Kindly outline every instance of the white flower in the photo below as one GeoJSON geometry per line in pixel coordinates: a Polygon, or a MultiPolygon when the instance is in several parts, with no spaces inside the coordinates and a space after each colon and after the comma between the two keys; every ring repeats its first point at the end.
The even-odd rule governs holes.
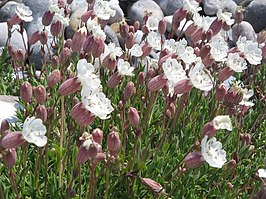
{"type": "Polygon", "coordinates": [[[89,150],[91,143],[92,145],[92,140],[90,139],[86,139],[83,143],[82,145],[88,150],[89,150]]]}
{"type": "Polygon", "coordinates": [[[94,66],[90,63],[88,63],[86,59],[82,59],[78,61],[77,66],[78,77],[84,76],[85,75],[89,73],[90,74],[92,74],[95,70],[94,66]]]}
{"type": "Polygon", "coordinates": [[[216,116],[213,120],[213,124],[215,129],[217,130],[221,129],[225,129],[229,131],[232,131],[232,125],[231,120],[229,116],[230,115],[218,115],[220,116],[216,116]]]}
{"type": "Polygon", "coordinates": [[[210,25],[211,25],[214,20],[214,19],[208,16],[202,16],[198,13],[194,13],[193,18],[193,20],[195,24],[196,25],[202,28],[203,28],[204,32],[205,31],[209,30],[210,25]]]}
{"type": "Polygon", "coordinates": [[[134,67],[130,67],[130,63],[126,61],[122,60],[124,59],[119,59],[117,64],[117,68],[119,73],[120,74],[124,76],[132,76],[133,74],[134,67]]]}
{"type": "Polygon", "coordinates": [[[146,26],[147,27],[149,31],[156,31],[158,29],[159,21],[156,17],[152,16],[151,16],[147,19],[146,26]]]}
{"type": "Polygon", "coordinates": [[[29,116],[25,121],[23,125],[23,128],[21,133],[23,137],[27,142],[32,143],[33,143],[39,147],[42,147],[46,145],[47,143],[47,137],[45,136],[46,132],[46,128],[43,124],[41,119],[33,117],[29,118],[29,116]]]}
{"type": "Polygon", "coordinates": [[[154,32],[152,31],[148,33],[147,38],[146,38],[148,43],[153,49],[157,50],[161,50],[161,36],[158,32],[154,32]]]}
{"type": "Polygon", "coordinates": [[[197,13],[201,10],[203,9],[200,7],[199,8],[199,3],[197,1],[193,0],[183,0],[183,9],[187,11],[188,12],[193,13],[191,14],[197,13]]]}
{"type": "Polygon", "coordinates": [[[189,47],[186,47],[184,51],[179,53],[179,55],[184,62],[184,63],[189,65],[194,62],[197,56],[194,54],[194,49],[192,47],[188,46],[189,47]]]}
{"type": "Polygon", "coordinates": [[[60,21],[64,27],[69,26],[69,23],[70,19],[66,17],[63,16],[63,15],[56,13],[55,14],[53,20],[56,21],[60,21]]]}
{"type": "Polygon", "coordinates": [[[111,105],[111,101],[107,98],[103,92],[99,92],[92,95],[84,95],[82,98],[82,102],[86,109],[96,116],[97,116],[101,119],[107,119],[111,116],[108,115],[114,110],[112,106],[111,105]]]}
{"type": "Polygon", "coordinates": [[[54,0],[49,0],[49,11],[51,12],[58,13],[62,13],[62,9],[59,8],[58,3],[53,1],[54,0]]]}
{"type": "Polygon", "coordinates": [[[32,12],[29,7],[24,5],[23,3],[18,3],[20,4],[17,4],[15,13],[16,13],[18,17],[22,20],[26,22],[31,22],[33,20],[32,13],[32,12]]]}
{"type": "Polygon", "coordinates": [[[209,165],[213,167],[220,168],[223,166],[226,161],[226,151],[222,149],[222,145],[221,142],[218,141],[217,142],[215,137],[213,137],[207,141],[208,137],[209,136],[205,135],[201,142],[201,153],[203,158],[209,165]]]}
{"type": "Polygon", "coordinates": [[[88,31],[92,33],[92,35],[96,38],[102,38],[104,40],[106,39],[106,35],[104,31],[101,28],[97,22],[97,21],[89,19],[87,21],[87,27],[88,31]]]}
{"type": "Polygon", "coordinates": [[[129,53],[132,55],[130,56],[140,57],[143,53],[141,46],[138,44],[134,44],[133,46],[129,51],[129,53]]]}
{"type": "Polygon", "coordinates": [[[116,12],[115,10],[111,9],[111,7],[110,7],[108,2],[103,0],[96,0],[93,7],[93,12],[94,10],[95,15],[101,19],[105,20],[109,20],[111,16],[115,16],[116,12]]]}
{"type": "Polygon", "coordinates": [[[189,75],[190,79],[194,87],[198,88],[199,89],[205,91],[210,91],[213,87],[213,79],[211,76],[210,72],[206,69],[202,63],[198,63],[190,70],[189,75]]]}
{"type": "Polygon", "coordinates": [[[244,58],[240,57],[238,53],[229,53],[227,60],[227,64],[230,68],[236,72],[241,72],[246,69],[247,69],[247,64],[244,58]]]}
{"type": "Polygon", "coordinates": [[[254,95],[254,91],[253,90],[243,89],[243,96],[242,100],[239,104],[239,105],[243,105],[249,107],[251,107],[255,105],[253,102],[249,101],[249,97],[250,98],[254,95]]]}
{"type": "Polygon", "coordinates": [[[228,51],[228,47],[227,43],[222,36],[218,35],[212,37],[210,45],[211,45],[211,49],[210,52],[214,59],[219,62],[227,60],[226,59],[228,51]]]}
{"type": "Polygon", "coordinates": [[[165,49],[169,50],[170,53],[175,53],[177,49],[176,46],[176,41],[173,39],[169,39],[165,40],[165,41],[163,45],[163,49],[165,49]]]}
{"type": "Polygon", "coordinates": [[[259,169],[258,172],[260,178],[266,178],[266,169],[259,169]]]}
{"type": "Polygon", "coordinates": [[[178,83],[176,82],[180,82],[179,81],[187,78],[186,73],[183,68],[182,66],[176,59],[168,58],[165,63],[163,63],[162,67],[164,71],[164,73],[170,83],[171,82],[173,84],[178,83]]]}
{"type": "Polygon", "coordinates": [[[230,26],[233,25],[234,21],[234,19],[231,19],[232,15],[232,13],[228,12],[222,12],[222,9],[218,9],[217,14],[217,18],[222,21],[226,23],[226,24],[230,26]]]}
{"type": "Polygon", "coordinates": [[[116,47],[114,43],[113,44],[112,42],[108,44],[108,47],[110,51],[110,57],[112,60],[116,60],[117,55],[119,58],[123,53],[122,48],[120,47],[116,47]]]}
{"type": "Polygon", "coordinates": [[[262,50],[258,47],[258,43],[247,39],[246,37],[239,37],[239,38],[236,44],[239,50],[244,53],[245,57],[249,62],[250,64],[257,65],[261,63],[262,57],[262,50]]]}

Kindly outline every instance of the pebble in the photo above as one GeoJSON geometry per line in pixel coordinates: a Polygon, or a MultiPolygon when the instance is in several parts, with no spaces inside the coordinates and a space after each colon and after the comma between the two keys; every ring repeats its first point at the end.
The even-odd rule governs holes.
{"type": "Polygon", "coordinates": [[[17,2],[13,1],[10,1],[5,4],[4,5],[4,6],[0,8],[0,22],[6,22],[7,20],[8,19],[9,19],[15,15],[16,5],[17,7],[17,2]]]}
{"type": "Polygon", "coordinates": [[[224,11],[230,12],[234,14],[236,9],[237,5],[233,0],[204,0],[203,3],[203,9],[206,15],[213,16],[211,15],[216,15],[218,9],[222,9],[224,11]]]}
{"type": "Polygon", "coordinates": [[[256,34],[251,24],[245,21],[243,21],[239,24],[235,24],[232,28],[232,32],[233,42],[235,45],[237,41],[239,37],[240,36],[244,36],[249,40],[256,41],[256,34]]]}
{"type": "Polygon", "coordinates": [[[175,11],[183,6],[183,0],[155,0],[155,2],[159,5],[163,12],[165,16],[173,15],[175,11]]]}
{"type": "Polygon", "coordinates": [[[14,96],[0,95],[0,108],[1,112],[0,117],[0,124],[1,124],[3,120],[7,120],[10,123],[14,123],[18,121],[18,118],[16,117],[16,113],[18,109],[22,108],[20,104],[17,102],[15,101],[18,101],[18,97],[14,96]]]}

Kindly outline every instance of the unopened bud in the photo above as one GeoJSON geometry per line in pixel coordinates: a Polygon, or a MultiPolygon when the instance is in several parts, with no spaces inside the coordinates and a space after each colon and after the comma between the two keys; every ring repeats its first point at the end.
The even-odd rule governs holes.
{"type": "Polygon", "coordinates": [[[117,129],[113,129],[109,135],[108,136],[107,142],[108,148],[109,151],[111,156],[116,155],[118,155],[121,145],[121,142],[118,134],[117,129]]]}
{"type": "Polygon", "coordinates": [[[84,41],[85,41],[87,34],[87,30],[85,26],[84,26],[78,30],[74,35],[72,39],[72,43],[71,48],[73,52],[78,52],[82,49],[84,41]]]}
{"type": "Polygon", "coordinates": [[[140,178],[141,181],[144,186],[145,186],[150,190],[155,193],[159,193],[161,192],[163,188],[162,185],[155,181],[149,178],[140,178]]]}
{"type": "Polygon", "coordinates": [[[12,133],[8,133],[2,140],[2,145],[3,147],[8,149],[9,148],[15,148],[20,146],[25,143],[25,139],[24,139],[22,134],[19,132],[10,132],[12,133]]]}
{"type": "Polygon", "coordinates": [[[204,126],[202,130],[202,137],[205,137],[203,136],[208,135],[209,138],[213,137],[216,133],[217,131],[214,126],[213,121],[211,121],[206,124],[204,126]]]}
{"type": "Polygon", "coordinates": [[[151,91],[158,91],[164,87],[167,83],[167,79],[165,78],[163,74],[159,75],[158,75],[154,77],[149,81],[148,85],[148,89],[151,91]]]}
{"type": "Polygon", "coordinates": [[[202,59],[209,55],[210,53],[211,48],[209,44],[208,46],[207,44],[203,46],[200,51],[200,56],[202,59]]]}
{"type": "MultiPolygon", "coordinates": [[[[185,10],[182,9],[184,8],[179,8],[181,9],[176,10],[174,14],[173,15],[172,24],[175,24],[176,22],[180,22],[179,23],[185,18],[187,14],[185,10]]],[[[175,33],[176,30],[177,29],[173,29],[175,33]]]]}
{"type": "Polygon", "coordinates": [[[111,88],[115,88],[119,83],[121,79],[121,75],[117,72],[113,74],[109,79],[107,83],[107,87],[111,88]]]}
{"type": "Polygon", "coordinates": [[[39,31],[34,32],[31,36],[30,36],[28,41],[29,45],[32,45],[38,42],[40,37],[40,35],[39,31]]]}
{"type": "Polygon", "coordinates": [[[150,47],[149,44],[148,45],[147,43],[142,46],[142,51],[143,53],[141,57],[143,58],[147,56],[151,53],[152,49],[151,45],[150,47]]]}
{"type": "Polygon", "coordinates": [[[52,22],[54,16],[54,12],[52,12],[48,10],[49,11],[46,11],[43,15],[42,20],[42,24],[45,26],[49,26],[52,22]]]}
{"type": "Polygon", "coordinates": [[[60,62],[63,66],[64,65],[69,62],[69,60],[71,56],[71,52],[69,48],[65,47],[65,49],[64,47],[60,55],[60,62]]]}
{"type": "Polygon", "coordinates": [[[129,123],[133,126],[138,126],[140,123],[140,118],[138,112],[134,107],[130,107],[128,110],[128,117],[129,123]]]}
{"type": "Polygon", "coordinates": [[[166,47],[165,49],[164,49],[160,52],[159,59],[160,60],[164,57],[168,55],[169,55],[170,52],[169,51],[166,47]]]}
{"type": "Polygon", "coordinates": [[[137,77],[137,85],[143,85],[145,79],[145,75],[144,72],[140,72],[137,77]]]}
{"type": "Polygon", "coordinates": [[[3,136],[8,129],[9,131],[9,126],[10,128],[9,123],[7,120],[3,120],[1,124],[0,131],[0,137],[4,137],[3,136]]]}
{"type": "Polygon", "coordinates": [[[155,69],[154,68],[150,68],[147,72],[146,79],[150,79],[154,77],[155,75],[155,69]]]}
{"type": "Polygon", "coordinates": [[[222,20],[218,20],[218,18],[216,18],[212,23],[212,25],[211,23],[209,30],[210,28],[213,32],[213,36],[219,33],[222,28],[223,24],[223,21],[222,20]]]}
{"type": "Polygon", "coordinates": [[[96,142],[92,142],[89,147],[88,152],[88,153],[91,158],[95,158],[98,152],[98,147],[96,142]]]}
{"type": "Polygon", "coordinates": [[[72,45],[72,40],[73,39],[69,38],[65,41],[64,46],[64,48],[69,48],[70,49],[72,45]]]}
{"type": "Polygon", "coordinates": [[[134,33],[130,32],[130,34],[129,32],[126,38],[125,43],[127,49],[131,49],[133,46],[135,42],[134,33]]]}
{"type": "Polygon", "coordinates": [[[93,43],[92,46],[92,50],[91,52],[94,58],[96,58],[100,57],[100,55],[104,52],[104,48],[105,48],[104,42],[102,38],[95,38],[93,43]]]}
{"type": "Polygon", "coordinates": [[[203,37],[203,28],[198,28],[191,36],[192,41],[195,43],[203,39],[202,35],[203,37]]]}
{"type": "Polygon", "coordinates": [[[17,157],[16,150],[13,148],[9,149],[7,149],[6,153],[3,158],[4,165],[7,167],[12,168],[15,164],[17,160],[17,157]]]}
{"type": "Polygon", "coordinates": [[[42,85],[38,85],[40,86],[35,87],[33,91],[36,102],[42,105],[43,104],[46,102],[47,96],[46,90],[44,86],[42,85]]]}
{"type": "Polygon", "coordinates": [[[135,90],[134,84],[131,80],[130,82],[128,82],[125,88],[123,97],[125,101],[128,101],[131,97],[135,90]]]}
{"type": "Polygon", "coordinates": [[[140,26],[140,22],[139,21],[135,21],[134,24],[134,28],[136,33],[137,31],[138,29],[139,31],[140,26]]]}
{"type": "Polygon", "coordinates": [[[127,23],[123,21],[120,23],[119,29],[120,33],[120,34],[122,38],[126,38],[129,31],[129,27],[127,23]]]}
{"type": "Polygon", "coordinates": [[[48,35],[46,31],[41,31],[40,33],[39,40],[42,45],[43,45],[47,44],[48,39],[48,35]]]}
{"type": "Polygon", "coordinates": [[[232,70],[228,67],[224,67],[219,73],[218,77],[219,81],[223,82],[224,81],[230,77],[234,74],[234,71],[232,70]]]}
{"type": "Polygon", "coordinates": [[[224,98],[226,94],[227,90],[225,85],[223,84],[219,85],[216,89],[216,98],[218,101],[222,101],[224,98]]]}
{"type": "Polygon", "coordinates": [[[97,128],[93,130],[92,134],[93,140],[99,144],[101,144],[103,137],[103,131],[98,128],[97,128]]]}
{"type": "Polygon", "coordinates": [[[20,90],[20,96],[22,101],[26,103],[31,102],[33,89],[31,84],[28,82],[24,82],[21,87],[20,90]]]}
{"type": "Polygon", "coordinates": [[[232,170],[236,168],[237,164],[235,160],[233,159],[231,160],[227,163],[227,169],[232,170]]]}
{"type": "Polygon", "coordinates": [[[167,24],[166,20],[164,18],[160,20],[159,23],[158,28],[158,32],[162,35],[165,33],[167,24]]]}
{"type": "Polygon", "coordinates": [[[89,18],[93,15],[93,10],[90,10],[86,12],[81,16],[81,21],[85,23],[87,22],[89,18]]]}
{"type": "Polygon", "coordinates": [[[250,145],[251,143],[251,135],[249,133],[246,133],[243,135],[243,139],[240,140],[246,145],[250,145]]]}
{"type": "Polygon", "coordinates": [[[22,49],[18,49],[20,50],[17,50],[17,61],[22,62],[20,63],[24,62],[25,57],[25,53],[22,49]]]}
{"type": "Polygon", "coordinates": [[[192,90],[193,86],[191,81],[189,80],[191,79],[184,79],[179,81],[175,84],[174,91],[177,94],[181,94],[188,93],[192,90]]]}
{"type": "Polygon", "coordinates": [[[237,6],[235,12],[235,13],[234,17],[235,15],[234,19],[235,17],[235,21],[238,25],[239,24],[244,20],[244,10],[241,6],[237,6]]]}
{"type": "Polygon", "coordinates": [[[59,59],[57,55],[54,55],[52,58],[51,64],[54,69],[58,68],[59,63],[59,59]]]}
{"type": "Polygon", "coordinates": [[[198,28],[198,26],[193,23],[189,25],[184,32],[184,33],[186,36],[190,36],[195,33],[198,28]]]}
{"type": "Polygon", "coordinates": [[[71,110],[70,114],[73,119],[75,119],[75,120],[79,126],[84,127],[89,125],[95,120],[96,116],[94,115],[86,109],[84,107],[82,103],[80,102],[81,103],[77,103],[71,110]]]}
{"type": "Polygon", "coordinates": [[[203,160],[202,155],[198,152],[193,152],[189,153],[184,159],[184,162],[187,169],[191,169],[196,168],[204,164],[205,161],[203,160]]]}
{"type": "Polygon", "coordinates": [[[47,111],[44,105],[39,105],[36,110],[36,117],[41,119],[43,122],[44,124],[46,122],[47,118],[47,111]]]}
{"type": "Polygon", "coordinates": [[[60,71],[59,70],[56,70],[52,71],[52,73],[48,76],[47,81],[47,85],[51,88],[52,88],[60,81],[61,77],[60,71]]]}
{"type": "Polygon", "coordinates": [[[63,27],[62,23],[60,21],[56,21],[56,22],[51,24],[50,29],[50,33],[51,31],[52,36],[57,37],[60,33],[63,27]]]}

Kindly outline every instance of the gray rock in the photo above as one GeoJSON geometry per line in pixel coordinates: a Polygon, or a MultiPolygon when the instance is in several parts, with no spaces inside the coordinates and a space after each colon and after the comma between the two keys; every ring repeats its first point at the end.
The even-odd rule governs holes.
{"type": "Polygon", "coordinates": [[[252,2],[254,0],[233,0],[237,5],[245,7],[249,5],[248,4],[252,2]]]}
{"type": "Polygon", "coordinates": [[[164,15],[161,9],[158,4],[151,0],[139,0],[128,7],[128,12],[129,24],[133,24],[135,21],[139,21],[142,26],[143,24],[143,18],[145,14],[145,12],[152,13],[153,16],[158,18],[160,21],[164,16],[164,15]]]}
{"type": "Polygon", "coordinates": [[[237,41],[239,37],[240,36],[244,36],[249,40],[256,41],[256,34],[251,24],[245,21],[243,21],[239,24],[235,24],[232,28],[232,34],[233,42],[235,45],[237,41]]]}
{"type": "Polygon", "coordinates": [[[108,24],[111,24],[117,22],[121,22],[124,17],[124,13],[121,7],[120,6],[118,1],[111,0],[110,5],[110,7],[116,11],[116,12],[115,16],[110,18],[108,22],[108,24]]]}
{"type": "Polygon", "coordinates": [[[114,43],[117,47],[120,46],[118,38],[116,34],[113,29],[109,26],[106,26],[104,29],[104,31],[106,35],[106,43],[110,43],[110,42],[114,43]]]}
{"type": "Polygon", "coordinates": [[[256,33],[257,32],[258,32],[265,28],[266,28],[266,19],[265,21],[266,15],[266,1],[264,0],[255,0],[251,2],[246,9],[245,16],[245,20],[249,22],[253,27],[256,33]]]}
{"type": "Polygon", "coordinates": [[[183,6],[183,0],[154,0],[160,7],[164,13],[165,16],[173,15],[175,11],[183,6]]]}
{"type": "Polygon", "coordinates": [[[4,5],[4,6],[0,8],[0,22],[6,22],[7,20],[8,19],[9,19],[15,15],[16,5],[17,7],[17,2],[13,1],[10,1],[5,4],[4,5]]]}
{"type": "Polygon", "coordinates": [[[236,9],[237,5],[233,0],[204,0],[203,3],[203,9],[206,15],[216,15],[218,9],[222,9],[224,11],[230,12],[234,14],[236,9]]]}
{"type": "Polygon", "coordinates": [[[10,123],[14,123],[18,121],[18,118],[16,117],[16,113],[18,109],[23,109],[23,107],[17,102],[15,101],[18,101],[18,97],[14,96],[0,95],[0,107],[1,111],[0,120],[0,124],[1,124],[3,120],[7,120],[10,123]]]}
{"type": "MultiPolygon", "coordinates": [[[[22,36],[18,30],[15,28],[18,28],[18,26],[14,26],[13,29],[14,30],[11,36],[11,37],[10,43],[16,50],[21,49],[24,51],[28,50],[27,49],[25,49],[23,41],[22,36]]],[[[2,22],[1,24],[0,22],[0,47],[6,46],[5,45],[8,38],[8,27],[6,22],[2,22]]],[[[23,35],[23,37],[25,41],[26,48],[27,48],[28,37],[27,36],[26,30],[24,30],[23,35]]]]}
{"type": "Polygon", "coordinates": [[[80,9],[81,8],[85,8],[86,6],[86,10],[88,8],[88,4],[86,0],[74,0],[70,6],[72,13],[73,13],[80,9]]]}

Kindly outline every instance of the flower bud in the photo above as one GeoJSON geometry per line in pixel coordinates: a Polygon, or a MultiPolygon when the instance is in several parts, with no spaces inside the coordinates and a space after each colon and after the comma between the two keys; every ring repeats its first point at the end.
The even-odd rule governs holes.
{"type": "Polygon", "coordinates": [[[52,22],[54,16],[54,12],[52,12],[48,10],[49,11],[46,11],[43,15],[42,20],[42,24],[45,26],[49,26],[52,22]]]}
{"type": "Polygon", "coordinates": [[[17,15],[15,14],[12,18],[8,19],[7,22],[8,28],[10,28],[11,29],[13,25],[18,24],[22,22],[21,18],[17,15]]]}
{"type": "Polygon", "coordinates": [[[135,33],[135,29],[134,26],[130,25],[129,28],[129,33],[132,32],[130,33],[135,33]]]}
{"type": "Polygon", "coordinates": [[[22,49],[18,49],[20,50],[17,50],[17,61],[22,62],[24,62],[25,57],[25,53],[22,49]]]}
{"type": "Polygon", "coordinates": [[[51,88],[53,88],[61,79],[61,75],[59,70],[56,70],[52,71],[52,73],[48,76],[47,81],[47,85],[51,88]]]}
{"type": "Polygon", "coordinates": [[[223,21],[219,20],[218,19],[217,17],[212,23],[212,25],[211,23],[209,30],[210,28],[213,32],[213,36],[219,33],[222,28],[223,24],[223,21]]]}
{"type": "Polygon", "coordinates": [[[67,4],[71,4],[73,1],[74,0],[67,0],[67,4]]]}
{"type": "Polygon", "coordinates": [[[92,46],[92,50],[91,52],[94,58],[96,58],[100,57],[100,55],[104,52],[104,48],[105,48],[104,42],[102,38],[95,38],[93,43],[92,46]]]}
{"type": "Polygon", "coordinates": [[[210,55],[210,51],[211,49],[210,45],[207,45],[207,44],[203,46],[200,51],[200,56],[202,59],[209,55],[210,55]]]}
{"type": "Polygon", "coordinates": [[[203,159],[201,154],[199,153],[201,152],[191,152],[184,158],[184,162],[187,169],[191,169],[196,168],[204,164],[205,161],[203,159]]]}
{"type": "Polygon", "coordinates": [[[175,84],[174,91],[177,94],[181,94],[188,93],[192,90],[193,86],[191,81],[189,80],[191,79],[184,79],[179,81],[175,84]]]}
{"type": "Polygon", "coordinates": [[[135,42],[134,34],[131,32],[129,34],[128,32],[126,39],[125,40],[125,44],[127,49],[131,49],[133,46],[135,42]]]}
{"type": "Polygon", "coordinates": [[[222,101],[224,98],[226,94],[227,90],[225,85],[223,84],[219,85],[216,89],[216,98],[218,101],[222,101]]]}
{"type": "Polygon", "coordinates": [[[43,104],[46,102],[47,95],[45,87],[42,85],[38,85],[40,86],[35,87],[33,91],[36,102],[42,105],[43,104]]]}
{"type": "Polygon", "coordinates": [[[212,38],[213,36],[213,32],[211,29],[207,30],[206,35],[207,42],[208,40],[209,42],[212,38]]]}
{"type": "Polygon", "coordinates": [[[127,23],[124,21],[123,20],[120,24],[119,29],[120,34],[122,38],[126,38],[129,31],[129,27],[127,23]]]}
{"type": "Polygon", "coordinates": [[[136,33],[137,31],[138,29],[139,31],[140,26],[140,22],[139,21],[135,21],[134,24],[134,28],[136,33]]]}
{"type": "Polygon", "coordinates": [[[231,26],[226,24],[227,23],[223,23],[223,25],[222,29],[225,31],[229,31],[231,28],[231,26]]]}
{"type": "Polygon", "coordinates": [[[51,24],[50,29],[50,33],[51,31],[52,36],[57,37],[60,33],[63,27],[62,23],[60,21],[56,21],[56,22],[51,24]]]}
{"type": "Polygon", "coordinates": [[[143,58],[147,56],[151,53],[152,49],[151,45],[150,47],[149,44],[145,43],[147,44],[145,44],[142,46],[142,50],[143,54],[142,54],[141,58],[143,58]]]}
{"type": "Polygon", "coordinates": [[[148,34],[149,32],[149,31],[146,25],[143,25],[141,29],[141,30],[144,34],[148,34]]]}
{"type": "Polygon", "coordinates": [[[8,45],[8,52],[11,57],[13,61],[17,61],[17,52],[13,46],[12,45],[8,45]]]}
{"type": "Polygon", "coordinates": [[[89,18],[93,15],[93,10],[90,10],[86,12],[81,16],[81,21],[85,23],[87,22],[89,18]]]}
{"type": "Polygon", "coordinates": [[[41,31],[39,36],[39,40],[42,45],[48,44],[47,43],[48,39],[48,35],[46,31],[41,31]]]}
{"type": "Polygon", "coordinates": [[[92,142],[89,147],[88,152],[88,153],[91,158],[95,158],[98,152],[98,148],[97,143],[93,142],[92,142]]]}
{"type": "Polygon", "coordinates": [[[144,186],[145,186],[150,190],[155,193],[163,192],[162,189],[163,189],[162,185],[155,181],[149,178],[140,178],[141,181],[144,186]]]}
{"type": "Polygon", "coordinates": [[[17,158],[16,150],[13,148],[9,149],[7,149],[6,153],[3,158],[4,165],[7,167],[11,168],[16,164],[17,158]]]}
{"type": "Polygon", "coordinates": [[[31,36],[30,36],[28,41],[29,45],[32,45],[38,42],[40,37],[40,35],[39,31],[34,32],[31,36]]]}
{"type": "Polygon", "coordinates": [[[240,140],[244,143],[242,144],[249,145],[251,144],[251,135],[247,133],[246,133],[242,136],[244,137],[240,140]]]}
{"type": "Polygon", "coordinates": [[[96,162],[104,162],[106,159],[106,154],[101,152],[97,153],[97,154],[94,159],[95,159],[96,162]]]}
{"type": "Polygon", "coordinates": [[[241,92],[235,91],[234,89],[230,88],[227,92],[224,98],[224,103],[228,106],[230,107],[235,105],[242,101],[243,97],[243,93],[241,92]]]}
{"type": "Polygon", "coordinates": [[[158,91],[164,87],[167,83],[167,79],[165,78],[163,74],[159,74],[161,75],[158,75],[154,77],[149,81],[148,85],[148,89],[151,91],[158,91]]]}
{"type": "Polygon", "coordinates": [[[20,96],[22,101],[26,103],[31,102],[33,89],[31,84],[28,82],[24,82],[20,88],[20,96]]]}
{"type": "MultiPolygon", "coordinates": [[[[173,15],[172,24],[177,23],[175,22],[179,22],[179,23],[185,18],[187,14],[185,10],[182,9],[184,8],[179,8],[181,9],[176,10],[174,14],[173,15]]],[[[177,29],[173,29],[175,33],[176,30],[177,29]]]]}
{"type": "Polygon", "coordinates": [[[222,82],[224,81],[234,74],[234,71],[232,70],[228,67],[224,67],[219,73],[218,76],[218,80],[222,82]]]}
{"type": "Polygon", "coordinates": [[[72,40],[73,39],[69,38],[65,41],[64,46],[64,48],[69,48],[70,49],[72,45],[72,40]]]}
{"type": "Polygon", "coordinates": [[[186,36],[190,36],[194,33],[195,33],[198,28],[198,26],[193,23],[189,25],[184,32],[184,33],[186,36]]]}
{"type": "Polygon", "coordinates": [[[244,10],[241,6],[237,6],[235,12],[235,16],[234,14],[235,17],[234,18],[236,23],[239,24],[244,20],[244,10]]]}
{"type": "Polygon", "coordinates": [[[99,144],[101,144],[103,137],[103,131],[98,128],[97,128],[93,130],[92,134],[93,140],[99,144]]]}
{"type": "Polygon", "coordinates": [[[130,82],[128,82],[125,88],[123,97],[125,101],[128,101],[131,97],[135,90],[134,84],[131,80],[130,82]]]}
{"type": "MultiPolygon", "coordinates": [[[[87,148],[83,145],[85,142],[93,143],[92,142],[91,140],[86,140],[79,148],[76,158],[78,163],[81,164],[83,164],[90,159],[90,155],[87,148]]],[[[88,146],[90,145],[89,143],[88,146]]]]}
{"type": "Polygon", "coordinates": [[[72,39],[72,43],[71,48],[73,52],[78,52],[82,49],[84,41],[85,41],[87,34],[87,30],[85,26],[84,26],[78,30],[74,35],[72,39]]]}
{"type": "Polygon", "coordinates": [[[203,31],[204,33],[203,28],[198,28],[191,36],[192,41],[195,43],[201,40],[203,40],[203,31]]]}
{"type": "Polygon", "coordinates": [[[83,46],[83,51],[86,53],[91,53],[92,49],[92,46],[94,42],[94,40],[93,36],[89,35],[85,40],[83,46]]]}
{"type": "Polygon", "coordinates": [[[9,126],[10,128],[9,123],[7,120],[3,120],[1,124],[0,131],[0,137],[4,137],[5,136],[5,132],[10,129],[9,128],[9,126]]]}
{"type": "Polygon", "coordinates": [[[138,126],[140,123],[140,118],[138,112],[135,108],[131,107],[128,109],[128,117],[129,123],[133,126],[138,126]]]}
{"type": "Polygon", "coordinates": [[[73,77],[75,78],[71,78],[63,82],[60,86],[58,91],[59,95],[64,96],[66,96],[74,93],[78,91],[80,88],[81,83],[79,82],[77,77],[73,77]]]}
{"type": "Polygon", "coordinates": [[[52,58],[51,62],[51,66],[55,69],[57,69],[59,64],[59,59],[57,55],[54,55],[52,58]]]}
{"type": "Polygon", "coordinates": [[[143,85],[145,79],[145,75],[144,72],[140,72],[137,77],[137,85],[143,85]]]}
{"type": "Polygon", "coordinates": [[[236,168],[237,164],[235,160],[233,159],[229,161],[226,166],[227,166],[227,169],[232,170],[236,168]]]}
{"type": "Polygon", "coordinates": [[[70,114],[71,116],[77,123],[79,125],[82,127],[88,126],[89,125],[95,120],[96,116],[94,115],[86,109],[84,107],[82,103],[80,102],[79,102],[72,108],[70,114]]]}
{"type": "Polygon", "coordinates": [[[109,152],[111,156],[119,155],[118,154],[121,146],[121,142],[116,128],[113,128],[113,129],[108,136],[107,143],[109,152]]]}
{"type": "Polygon", "coordinates": [[[162,36],[164,34],[166,30],[167,24],[166,20],[164,18],[160,20],[158,26],[158,31],[162,36]]]}
{"type": "Polygon", "coordinates": [[[60,62],[63,66],[64,65],[68,62],[69,62],[69,60],[71,56],[71,52],[69,48],[65,47],[65,49],[64,47],[60,55],[60,62]]]}
{"type": "Polygon", "coordinates": [[[110,70],[114,70],[116,66],[116,59],[113,59],[109,56],[111,55],[107,55],[103,60],[102,64],[103,66],[104,67],[109,69],[110,70]]]}
{"type": "Polygon", "coordinates": [[[109,79],[107,83],[107,87],[111,88],[115,88],[119,83],[122,77],[121,76],[118,72],[117,72],[113,74],[109,79]]]}
{"type": "Polygon", "coordinates": [[[36,117],[41,119],[43,122],[44,124],[46,122],[47,118],[47,111],[44,105],[39,105],[36,110],[36,117]]]}
{"type": "Polygon", "coordinates": [[[5,137],[3,137],[2,141],[2,145],[3,147],[8,149],[11,148],[15,148],[20,146],[25,143],[25,139],[24,139],[22,134],[19,132],[10,132],[12,133],[8,133],[5,137]]]}
{"type": "Polygon", "coordinates": [[[205,137],[203,136],[208,135],[209,138],[213,137],[216,133],[217,131],[214,126],[213,121],[211,121],[206,124],[204,126],[202,130],[202,137],[205,137]]]}

